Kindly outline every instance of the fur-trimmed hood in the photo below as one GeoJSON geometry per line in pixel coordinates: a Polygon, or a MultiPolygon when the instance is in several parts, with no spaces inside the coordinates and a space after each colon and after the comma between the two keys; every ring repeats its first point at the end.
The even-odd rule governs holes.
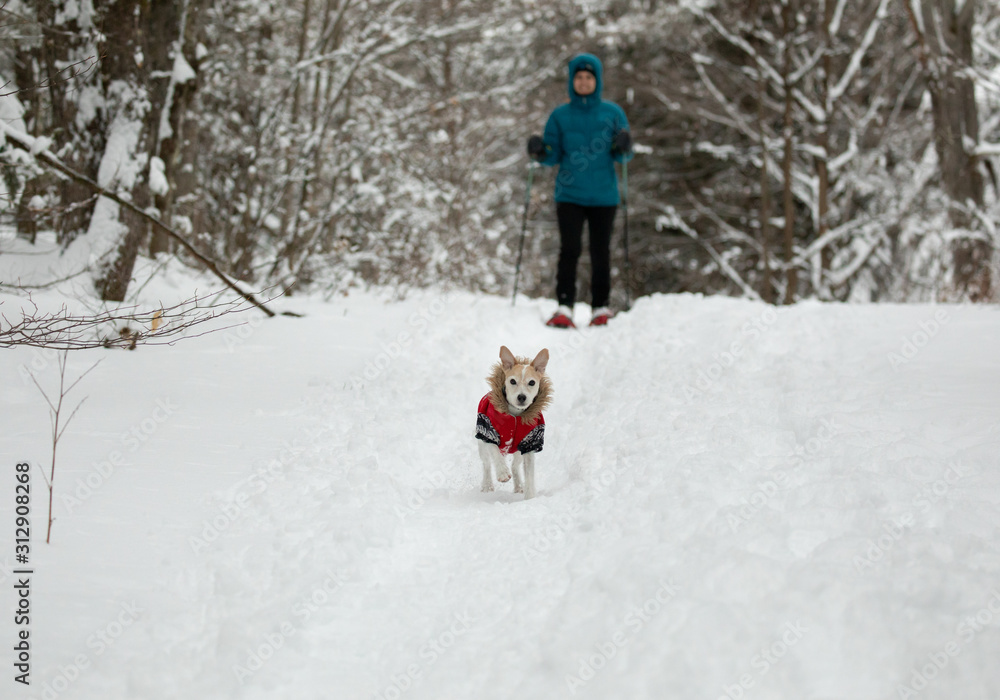
{"type": "MultiPolygon", "coordinates": [[[[522,421],[529,424],[538,419],[551,402],[553,392],[550,380],[545,372],[540,372],[539,390],[535,398],[525,411],[517,417],[522,421]]],[[[496,411],[509,415],[508,404],[504,392],[505,372],[501,362],[497,362],[493,367],[491,374],[486,378],[490,388],[489,399],[491,404],[496,411]]],[[[531,365],[532,359],[523,357],[516,357],[516,364],[531,365]]]]}

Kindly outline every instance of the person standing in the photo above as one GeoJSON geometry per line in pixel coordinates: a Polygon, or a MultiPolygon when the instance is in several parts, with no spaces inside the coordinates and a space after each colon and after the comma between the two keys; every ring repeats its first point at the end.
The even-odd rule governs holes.
{"type": "Polygon", "coordinates": [[[557,272],[556,294],[559,308],[546,325],[562,328],[575,328],[572,318],[576,294],[576,272],[581,251],[584,222],[588,225],[589,247],[592,269],[592,317],[589,325],[605,325],[612,315],[608,306],[611,286],[610,245],[619,198],[618,180],[614,164],[629,161],[633,156],[633,146],[626,115],[619,105],[601,98],[603,87],[602,64],[596,56],[584,53],[573,58],[568,65],[569,102],[558,107],[549,116],[542,136],[535,135],[529,138],[527,149],[530,157],[544,165],[559,166],[555,187],[555,198],[560,237],[560,251],[557,272]]]}

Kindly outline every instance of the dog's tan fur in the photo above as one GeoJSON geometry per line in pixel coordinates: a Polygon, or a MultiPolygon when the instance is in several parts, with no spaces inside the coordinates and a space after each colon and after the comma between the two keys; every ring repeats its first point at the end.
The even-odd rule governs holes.
{"type": "MultiPolygon", "coordinates": [[[[486,378],[491,388],[487,398],[490,406],[482,409],[487,412],[486,423],[490,425],[489,413],[501,421],[500,414],[516,417],[512,424],[503,418],[505,424],[514,431],[508,439],[512,442],[519,426],[530,431],[513,452],[512,463],[508,465],[504,454],[497,443],[479,440],[479,452],[483,467],[482,492],[494,491],[493,478],[495,473],[497,481],[503,483],[514,477],[514,493],[523,493],[526,500],[536,496],[535,475],[535,453],[541,450],[544,431],[541,414],[548,406],[552,397],[552,386],[545,372],[549,359],[548,349],[542,349],[533,360],[523,357],[515,357],[506,346],[500,346],[500,362],[494,365],[491,374],[486,378]],[[524,454],[520,450],[526,437],[534,435],[535,441],[524,454]],[[512,388],[512,394],[508,400],[507,387],[512,388]]],[[[477,421],[477,438],[481,428],[477,421]]]]}
{"type": "Polygon", "coordinates": [[[551,383],[544,371],[540,372],[536,370],[529,358],[516,356],[514,366],[510,369],[505,369],[502,362],[496,362],[487,380],[491,389],[489,399],[494,409],[503,413],[510,414],[508,403],[504,390],[508,378],[516,373],[520,375],[521,370],[526,367],[528,371],[527,376],[536,379],[539,384],[539,390],[532,404],[523,412],[519,416],[525,423],[529,423],[538,418],[549,405],[552,399],[552,390],[551,383]]]}

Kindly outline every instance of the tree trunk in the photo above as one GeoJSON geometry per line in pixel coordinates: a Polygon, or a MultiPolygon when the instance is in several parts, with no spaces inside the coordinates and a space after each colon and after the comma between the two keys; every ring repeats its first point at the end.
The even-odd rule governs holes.
{"type": "MultiPolygon", "coordinates": [[[[89,44],[88,34],[80,27],[75,14],[66,10],[67,0],[33,0],[25,5],[33,10],[41,40],[26,45],[19,42],[14,64],[16,84],[26,95],[24,118],[29,135],[53,137],[53,151],[65,152],[65,160],[75,168],[90,175],[95,175],[99,158],[95,154],[103,145],[103,121],[98,114],[89,124],[77,123],[78,107],[75,101],[83,92],[81,83],[97,83],[95,67],[97,58],[89,44]]],[[[54,214],[51,220],[42,220],[42,226],[56,229],[61,243],[67,243],[85,229],[93,211],[93,202],[87,202],[91,194],[76,182],[62,180],[53,184],[46,175],[26,183],[26,188],[34,194],[51,196],[54,214]]],[[[17,221],[19,235],[32,240],[39,221],[36,213],[27,211],[30,196],[22,202],[17,221]]]]}
{"type": "Polygon", "coordinates": [[[784,303],[791,304],[795,301],[798,284],[797,270],[792,263],[794,256],[794,232],[795,224],[794,201],[792,186],[792,169],[794,156],[793,87],[790,81],[793,68],[792,57],[792,47],[795,18],[795,9],[789,0],[782,6],[783,46],[784,58],[782,72],[784,91],[784,109],[783,124],[784,146],[783,169],[784,251],[787,276],[784,303]]]}
{"type": "MultiPolygon", "coordinates": [[[[956,13],[956,0],[923,0],[921,6],[926,34],[923,39],[935,127],[935,146],[939,158],[943,185],[948,195],[959,203],[981,206],[983,202],[983,178],[977,167],[977,161],[971,150],[979,143],[979,126],[974,83],[970,76],[972,61],[973,30],[976,0],[966,0],[960,12],[956,13]]],[[[955,226],[966,226],[971,222],[968,214],[957,209],[952,212],[955,226]]]]}
{"type": "Polygon", "coordinates": [[[758,120],[761,154],[760,185],[760,230],[763,264],[763,275],[761,297],[766,303],[774,303],[774,292],[770,257],[771,217],[771,188],[769,172],[769,153],[765,127],[766,78],[762,74],[758,82],[758,120]]]}
{"type": "MultiPolygon", "coordinates": [[[[306,191],[307,174],[302,175],[303,181],[299,188],[295,188],[293,174],[297,171],[303,150],[299,147],[288,145],[285,154],[285,173],[287,182],[282,204],[281,231],[287,241],[286,246],[294,250],[298,237],[299,214],[306,191]]],[[[301,141],[307,140],[298,133],[302,110],[303,94],[308,95],[310,77],[320,80],[315,75],[320,69],[314,68],[307,71],[300,71],[295,78],[290,119],[289,130],[301,141]]],[[[298,38],[297,62],[301,63],[307,55],[309,29],[312,15],[311,0],[304,0],[302,22],[298,38]]],[[[324,31],[329,18],[329,4],[324,16],[324,31]]],[[[272,273],[278,269],[280,261],[276,261],[272,273]]]]}
{"type": "MultiPolygon", "coordinates": [[[[949,212],[953,226],[963,229],[973,227],[976,215],[970,210],[983,206],[984,182],[974,151],[979,142],[979,125],[974,83],[971,77],[973,42],[972,34],[977,4],[976,0],[967,0],[960,6],[953,0],[921,0],[921,22],[914,16],[909,5],[911,22],[917,34],[922,63],[927,74],[935,129],[934,135],[943,189],[957,204],[949,212]]],[[[991,245],[985,241],[963,238],[954,243],[953,251],[953,280],[956,293],[974,300],[991,298],[993,287],[989,265],[992,255],[991,245]]]]}
{"type": "MultiPolygon", "coordinates": [[[[163,162],[167,191],[154,193],[154,205],[165,222],[172,223],[172,212],[177,195],[190,191],[192,183],[183,189],[178,179],[185,150],[185,117],[198,87],[197,74],[198,58],[195,49],[198,39],[200,12],[207,0],[179,0],[175,2],[152,3],[145,35],[149,55],[154,56],[151,68],[154,74],[167,75],[167,79],[160,78],[152,81],[152,102],[161,105],[159,110],[150,114],[157,120],[150,125],[156,138],[153,151],[163,162]]],[[[153,230],[150,243],[150,253],[171,252],[172,244],[170,237],[160,230],[153,230]]]]}
{"type": "MultiPolygon", "coordinates": [[[[147,160],[155,130],[151,128],[151,115],[160,115],[156,104],[151,104],[148,78],[151,58],[145,54],[150,4],[144,0],[107,0],[102,4],[106,43],[101,67],[111,119],[107,134],[107,145],[98,173],[98,181],[101,186],[129,193],[133,202],[140,207],[148,206],[147,160]]],[[[110,246],[110,260],[98,271],[95,286],[104,301],[124,302],[137,255],[149,232],[147,222],[106,200],[98,204],[87,235],[96,242],[111,235],[119,236],[118,241],[110,246]]]]}
{"type": "MultiPolygon", "coordinates": [[[[824,50],[820,81],[823,104],[823,123],[818,124],[817,144],[823,154],[814,158],[818,184],[817,223],[817,238],[822,239],[829,227],[829,153],[830,145],[829,134],[834,108],[831,99],[832,54],[833,50],[830,28],[833,17],[835,0],[825,0],[822,27],[822,39],[824,50]]],[[[822,300],[829,297],[825,280],[830,258],[826,247],[817,252],[813,265],[813,290],[822,300]]]]}
{"type": "MultiPolygon", "coordinates": [[[[120,212],[120,221],[126,228],[126,232],[114,253],[111,264],[103,269],[101,274],[95,285],[103,301],[121,302],[125,299],[141,244],[147,239],[149,232],[148,223],[134,212],[125,210],[120,212]]],[[[133,200],[140,208],[146,206],[133,198],[133,200]]]]}

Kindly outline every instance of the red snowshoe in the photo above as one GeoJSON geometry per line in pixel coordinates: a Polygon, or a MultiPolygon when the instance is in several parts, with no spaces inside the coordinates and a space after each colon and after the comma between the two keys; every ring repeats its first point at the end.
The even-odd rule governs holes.
{"type": "Polygon", "coordinates": [[[559,307],[555,314],[547,321],[546,325],[550,327],[570,329],[571,328],[576,328],[571,316],[571,311],[565,307],[559,307]]]}

